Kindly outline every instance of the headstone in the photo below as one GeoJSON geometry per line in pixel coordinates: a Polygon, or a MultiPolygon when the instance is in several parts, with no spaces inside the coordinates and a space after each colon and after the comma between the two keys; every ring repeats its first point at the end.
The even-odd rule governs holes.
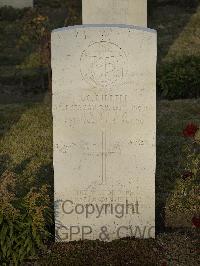
{"type": "Polygon", "coordinates": [[[156,132],[156,62],[157,44],[155,31],[145,28],[130,26],[104,25],[88,26],[82,25],[55,30],[52,34],[53,103],[54,164],[56,235],[57,241],[68,241],[85,239],[109,241],[123,237],[130,236],[146,238],[155,236],[155,180],[156,150],[155,146],[156,132]]]}
{"type": "Polygon", "coordinates": [[[83,24],[121,24],[141,26],[147,27],[147,0],[82,0],[83,20],[83,24]]]}
{"type": "Polygon", "coordinates": [[[10,6],[14,8],[18,8],[33,7],[33,0],[0,0],[0,7],[6,6],[10,6]]]}

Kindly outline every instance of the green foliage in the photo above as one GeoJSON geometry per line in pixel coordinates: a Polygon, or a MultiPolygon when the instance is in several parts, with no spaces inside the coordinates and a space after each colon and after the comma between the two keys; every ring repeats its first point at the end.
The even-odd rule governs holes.
{"type": "Polygon", "coordinates": [[[39,189],[31,189],[26,195],[18,197],[20,193],[20,184],[17,184],[16,177],[13,173],[6,171],[1,177],[0,192],[1,196],[0,203],[0,260],[3,265],[11,265],[9,264],[20,265],[26,259],[30,257],[36,256],[38,250],[44,248],[44,241],[50,236],[46,228],[46,223],[52,223],[49,205],[49,199],[47,186],[43,186],[39,189]]]}
{"type": "Polygon", "coordinates": [[[181,178],[177,182],[175,189],[168,201],[168,206],[169,210],[175,213],[189,213],[191,218],[195,215],[199,215],[200,211],[200,200],[199,196],[200,186],[200,130],[198,130],[194,137],[188,137],[183,150],[183,154],[185,154],[185,172],[181,174],[181,178]]]}
{"type": "Polygon", "coordinates": [[[200,191],[199,178],[195,177],[192,178],[187,180],[180,180],[177,183],[174,193],[173,192],[170,198],[169,197],[168,206],[169,210],[173,212],[174,213],[190,213],[190,215],[191,219],[194,214],[199,214],[200,210],[199,205],[200,207],[200,200],[198,199],[199,191],[200,191]]]}
{"type": "Polygon", "coordinates": [[[184,56],[173,61],[164,63],[159,67],[158,72],[157,78],[158,94],[165,97],[169,99],[188,98],[194,98],[200,96],[200,57],[194,56],[184,56]]]}
{"type": "MultiPolygon", "coordinates": [[[[27,236],[31,242],[32,249],[29,253],[28,244],[26,246],[24,259],[26,259],[43,248],[43,244],[46,244],[46,240],[52,224],[53,208],[53,191],[48,189],[46,184],[50,184],[53,189],[53,173],[51,164],[52,160],[52,139],[51,108],[45,105],[35,104],[27,104],[18,105],[0,105],[0,196],[0,212],[3,211],[4,219],[4,225],[11,221],[13,225],[19,226],[14,230],[13,237],[17,240],[12,243],[12,250],[19,251],[20,246],[17,246],[17,242],[21,241],[21,247],[23,242],[21,235],[27,236]]],[[[8,261],[13,258],[6,255],[3,261],[8,261]]],[[[10,242],[9,235],[5,241],[10,242]]],[[[0,228],[0,234],[3,226],[1,223],[0,228]]]]}

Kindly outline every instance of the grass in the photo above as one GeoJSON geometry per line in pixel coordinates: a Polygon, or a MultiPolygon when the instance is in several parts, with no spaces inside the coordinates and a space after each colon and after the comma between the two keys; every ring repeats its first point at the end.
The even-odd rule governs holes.
{"type": "MultiPolygon", "coordinates": [[[[28,104],[0,105],[0,173],[2,173],[7,169],[15,172],[19,177],[22,182],[24,191],[28,190],[33,186],[40,186],[45,183],[50,184],[53,188],[52,141],[52,120],[50,104],[38,103],[30,103],[28,104]]],[[[106,265],[116,265],[120,261],[130,263],[133,259],[136,263],[130,265],[155,265],[155,261],[165,259],[169,260],[169,255],[172,260],[177,260],[176,256],[179,252],[186,260],[186,265],[197,265],[195,262],[196,251],[194,242],[197,236],[195,232],[190,231],[182,233],[160,234],[156,240],[147,240],[139,241],[134,239],[130,240],[121,240],[113,242],[113,244],[106,244],[98,242],[80,242],[68,244],[53,244],[47,253],[42,254],[42,258],[36,265],[88,265],[89,261],[93,265],[101,265],[102,261],[106,265]],[[184,253],[188,254],[191,249],[193,250],[190,255],[184,257],[184,253]],[[170,248],[172,243],[175,245],[175,249],[170,248]],[[185,246],[185,238],[189,243],[185,246]],[[178,246],[182,246],[182,250],[178,250],[178,246]],[[125,249],[128,253],[123,253],[125,249]]],[[[156,186],[157,218],[162,211],[161,208],[165,208],[167,199],[175,188],[177,181],[181,178],[181,174],[184,168],[184,158],[182,150],[185,141],[182,135],[182,130],[187,123],[192,121],[200,125],[200,100],[178,100],[176,101],[162,101],[158,102],[157,116],[157,171],[156,178],[157,182],[156,186]]],[[[171,264],[174,265],[185,265],[183,264],[171,264]]],[[[160,226],[160,220],[157,225],[160,226]]]]}
{"type": "Polygon", "coordinates": [[[174,5],[167,5],[154,8],[149,20],[149,27],[156,29],[158,32],[158,59],[159,63],[166,61],[185,55],[200,55],[199,42],[200,30],[199,26],[200,22],[200,6],[196,9],[188,9],[174,5]]]}
{"type": "MultiPolygon", "coordinates": [[[[165,6],[159,6],[152,9],[149,19],[149,27],[156,29],[158,32],[158,57],[159,63],[184,55],[200,55],[199,42],[200,30],[199,26],[200,22],[200,7],[196,9],[192,8],[188,9],[179,7],[174,5],[169,5],[165,6]]],[[[4,14],[2,19],[0,19],[0,29],[2,33],[0,37],[0,82],[6,83],[10,84],[12,80],[16,82],[20,82],[20,73],[16,71],[18,65],[21,65],[29,57],[31,53],[34,53],[35,47],[31,47],[30,43],[26,49],[20,50],[18,48],[20,38],[23,34],[22,30],[25,23],[24,17],[26,13],[24,15],[20,10],[15,20],[16,13],[11,10],[8,15],[4,14]],[[10,16],[14,18],[10,20],[10,16]]],[[[60,8],[40,7],[38,10],[40,14],[47,15],[50,20],[50,26],[52,29],[62,27],[66,24],[81,24],[81,15],[78,13],[76,5],[71,7],[70,11],[65,8],[60,8]],[[71,20],[66,15],[70,12],[73,17],[71,20]]],[[[31,79],[31,74],[29,70],[27,79],[31,79]]],[[[27,73],[21,73],[25,80],[27,73]]],[[[33,78],[35,75],[35,69],[33,69],[33,78]]],[[[80,0],[75,2],[80,4],[80,0]]]]}
{"type": "Polygon", "coordinates": [[[37,104],[23,104],[21,105],[12,105],[0,106],[0,134],[1,138],[0,143],[0,155],[1,161],[0,170],[1,172],[6,169],[16,172],[25,183],[27,188],[44,183],[52,183],[53,174],[52,165],[52,131],[51,110],[49,106],[37,104]]]}
{"type": "MultiPolygon", "coordinates": [[[[1,33],[0,40],[0,84],[10,85],[16,87],[18,91],[26,92],[28,86],[30,91],[37,90],[38,86],[42,89],[41,78],[41,70],[37,61],[36,66],[30,58],[37,53],[38,55],[38,48],[33,39],[26,42],[28,33],[24,30],[25,26],[29,23],[31,18],[34,18],[40,14],[44,15],[49,17],[50,24],[50,28],[52,29],[64,26],[65,16],[67,10],[63,8],[51,9],[47,7],[45,8],[43,7],[37,10],[35,8],[31,13],[29,9],[24,10],[24,11],[16,9],[8,8],[7,9],[3,8],[0,9],[0,29],[1,33]],[[25,63],[27,66],[27,61],[29,62],[28,66],[24,67],[25,63]]],[[[0,91],[1,94],[1,88],[0,91]]]]}
{"type": "Polygon", "coordinates": [[[200,124],[200,99],[196,100],[187,100],[165,101],[161,101],[158,103],[157,120],[157,169],[158,191],[163,192],[168,192],[172,190],[176,182],[176,178],[180,177],[181,174],[185,166],[184,163],[182,150],[185,140],[182,135],[182,131],[185,126],[190,122],[194,122],[196,124],[200,124]]]}
{"type": "MultiPolygon", "coordinates": [[[[49,167],[45,176],[52,175],[52,150],[52,125],[51,108],[48,104],[38,103],[23,104],[0,105],[0,157],[8,157],[6,167],[9,169],[18,168],[23,170],[19,173],[28,179],[39,178],[37,173],[43,169],[45,174],[45,166],[49,167]]],[[[176,101],[162,101],[158,102],[157,119],[157,180],[158,180],[157,187],[159,194],[164,194],[171,191],[184,168],[182,154],[182,148],[185,140],[182,136],[182,131],[186,124],[192,121],[197,124],[200,124],[200,100],[178,100],[176,101]]],[[[1,163],[0,172],[4,168],[1,163]]]]}

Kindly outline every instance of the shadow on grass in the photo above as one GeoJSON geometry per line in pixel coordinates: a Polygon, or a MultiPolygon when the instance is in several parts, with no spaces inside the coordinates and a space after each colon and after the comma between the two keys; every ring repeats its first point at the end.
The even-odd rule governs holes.
{"type": "Polygon", "coordinates": [[[7,154],[0,154],[0,176],[7,170],[10,160],[10,156],[7,154]]]}
{"type": "Polygon", "coordinates": [[[19,175],[25,170],[30,162],[31,162],[32,158],[30,158],[32,157],[28,158],[22,161],[21,163],[14,167],[13,172],[19,175]]]}
{"type": "Polygon", "coordinates": [[[0,104],[0,141],[15,124],[17,124],[21,117],[30,107],[29,105],[14,105],[0,104]]]}
{"type": "MultiPolygon", "coordinates": [[[[149,27],[157,30],[158,34],[158,63],[161,63],[162,61],[167,55],[171,47],[180,36],[188,24],[191,20],[193,15],[197,12],[198,4],[194,5],[194,6],[189,8],[183,7],[175,3],[173,5],[173,1],[164,1],[152,6],[149,11],[149,27]]],[[[192,26],[198,30],[198,24],[192,26]]],[[[191,42],[191,51],[193,44],[191,42]]],[[[179,51],[183,48],[179,47],[179,51]]],[[[189,30],[192,31],[192,29],[189,30]]]]}

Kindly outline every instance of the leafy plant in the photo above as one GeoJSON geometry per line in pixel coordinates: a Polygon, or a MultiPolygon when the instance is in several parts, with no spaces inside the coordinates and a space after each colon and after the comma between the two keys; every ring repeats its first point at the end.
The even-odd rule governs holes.
{"type": "Polygon", "coordinates": [[[200,190],[200,128],[196,125],[190,122],[183,131],[183,135],[186,139],[186,144],[184,148],[184,153],[186,154],[185,167],[185,171],[181,174],[181,178],[178,181],[174,192],[170,198],[168,203],[168,207],[172,212],[179,213],[188,213],[192,216],[191,220],[192,224],[198,224],[197,221],[200,217],[200,196],[199,198],[200,190]]]}
{"type": "Polygon", "coordinates": [[[163,65],[159,67],[158,72],[157,80],[158,88],[158,94],[163,97],[170,99],[187,98],[195,98],[200,96],[200,57],[192,56],[185,56],[174,60],[171,62],[167,62],[163,63],[163,65]]]}
{"type": "Polygon", "coordinates": [[[39,249],[44,248],[44,244],[50,235],[47,229],[47,224],[52,223],[51,214],[49,207],[48,187],[44,185],[39,189],[34,188],[29,191],[28,194],[22,197],[18,197],[15,192],[17,189],[17,178],[12,172],[5,172],[1,177],[0,192],[1,196],[0,201],[0,260],[3,265],[8,265],[11,263],[15,265],[19,265],[26,259],[36,256],[39,249]]]}

